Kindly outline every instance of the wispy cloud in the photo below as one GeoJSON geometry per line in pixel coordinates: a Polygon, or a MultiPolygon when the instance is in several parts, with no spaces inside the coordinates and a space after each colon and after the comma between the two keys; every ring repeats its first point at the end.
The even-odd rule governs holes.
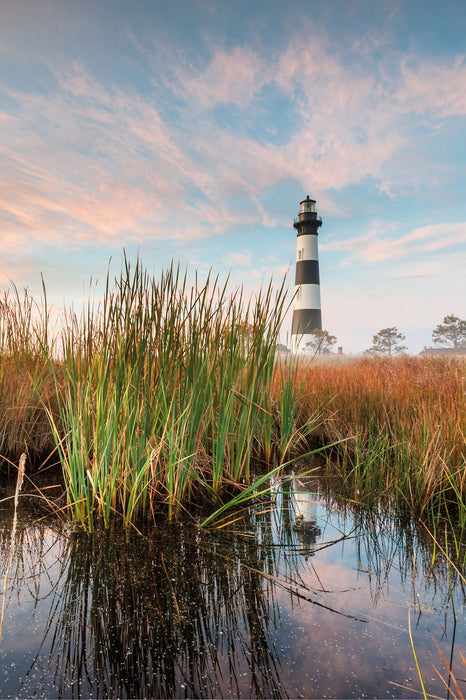
{"type": "Polygon", "coordinates": [[[230,253],[228,255],[228,261],[230,265],[235,266],[237,265],[242,266],[248,266],[251,264],[252,256],[252,251],[240,251],[242,252],[230,253]]]}
{"type": "MultiPolygon", "coordinates": [[[[112,245],[123,237],[136,241],[151,238],[200,238],[218,235],[235,226],[277,226],[280,222],[262,198],[285,182],[299,179],[304,190],[325,194],[372,177],[380,192],[397,199],[405,177],[399,166],[406,146],[415,136],[412,115],[417,114],[427,123],[465,114],[466,68],[463,57],[436,63],[418,56],[388,54],[384,64],[367,62],[367,52],[375,47],[354,47],[361,52],[352,65],[347,65],[327,39],[316,35],[311,43],[302,34],[282,48],[237,45],[230,49],[210,42],[210,58],[195,65],[178,48],[179,64],[165,65],[166,53],[153,54],[150,64],[155,86],[153,95],[115,84],[102,84],[82,61],[46,62],[57,84],[52,94],[5,89],[14,110],[1,112],[4,167],[1,177],[0,201],[6,237],[29,235],[59,245],[112,245]],[[247,115],[260,107],[271,122],[276,118],[272,107],[265,107],[261,101],[264,89],[286,103],[295,126],[285,141],[250,130],[247,115]],[[214,109],[231,104],[239,111],[232,121],[220,119],[214,109]],[[175,95],[178,101],[167,110],[167,103],[175,95]]],[[[369,237],[356,239],[365,245],[361,261],[395,259],[415,250],[427,252],[463,240],[464,231],[449,224],[438,236],[421,229],[418,236],[394,239],[369,237]]],[[[326,245],[328,250],[352,251],[351,245],[344,241],[326,245]]]]}
{"type": "Polygon", "coordinates": [[[259,54],[249,47],[236,46],[231,51],[227,51],[221,47],[214,48],[211,59],[205,66],[197,68],[190,64],[182,64],[175,72],[183,93],[190,103],[209,110],[219,104],[234,104],[242,108],[249,106],[257,95],[263,85],[267,82],[266,71],[266,66],[263,59],[259,54]]]}
{"type": "Polygon", "coordinates": [[[351,253],[347,262],[356,261],[362,263],[377,263],[392,260],[398,260],[404,258],[412,258],[419,255],[447,249],[466,242],[466,222],[445,222],[416,228],[405,235],[396,237],[395,234],[389,237],[374,233],[369,233],[348,239],[321,243],[321,249],[327,251],[334,251],[351,253]]]}
{"type": "Polygon", "coordinates": [[[406,57],[401,64],[401,84],[395,95],[398,104],[405,110],[410,108],[419,113],[423,112],[431,114],[436,117],[466,116],[466,62],[463,54],[446,63],[434,62],[430,59],[418,59],[414,57],[406,57]]]}

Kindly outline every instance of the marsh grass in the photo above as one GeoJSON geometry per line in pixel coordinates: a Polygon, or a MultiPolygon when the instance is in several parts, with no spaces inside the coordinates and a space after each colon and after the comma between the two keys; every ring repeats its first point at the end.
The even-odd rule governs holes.
{"type": "Polygon", "coordinates": [[[49,344],[49,328],[50,318],[44,286],[42,300],[37,304],[27,291],[21,294],[15,286],[11,284],[11,289],[0,298],[0,454],[16,464],[24,451],[32,463],[46,457],[52,452],[54,444],[47,415],[43,407],[45,401],[51,412],[56,413],[54,377],[49,365],[49,359],[54,350],[49,344]]]}
{"type": "Polygon", "coordinates": [[[304,378],[305,387],[298,414],[308,415],[313,411],[321,413],[321,423],[313,436],[322,443],[339,442],[329,457],[329,469],[340,476],[347,497],[374,506],[382,500],[419,517],[434,521],[447,514],[463,532],[466,526],[466,408],[465,393],[466,359],[460,358],[401,357],[397,359],[358,359],[348,363],[322,365],[318,363],[302,366],[299,373],[304,378]]]}
{"type": "Polygon", "coordinates": [[[223,514],[228,501],[239,507],[241,490],[247,503],[253,479],[297,457],[327,446],[327,474],[337,475],[344,497],[374,507],[382,501],[441,527],[445,516],[449,519],[461,550],[466,530],[466,452],[465,359],[439,358],[361,359],[339,363],[304,362],[291,355],[279,357],[276,351],[281,324],[288,307],[284,283],[275,291],[271,284],[250,301],[213,278],[189,284],[187,274],[174,264],[156,281],[137,261],[133,266],[125,259],[121,274],[114,282],[108,277],[101,302],[88,301],[80,313],[66,308],[54,321],[53,334],[45,289],[37,305],[26,291],[22,296],[14,286],[0,299],[0,454],[14,462],[26,451],[30,465],[59,460],[63,474],[69,515],[84,528],[92,531],[98,522],[107,527],[115,515],[134,525],[141,518],[155,518],[160,511],[175,519],[184,512],[204,523],[214,511],[223,514]]]}
{"type": "MultiPolygon", "coordinates": [[[[275,360],[279,329],[286,309],[284,284],[275,292],[271,284],[253,300],[246,301],[240,290],[232,294],[215,279],[189,286],[186,274],[173,265],[157,282],[137,262],[133,268],[126,259],[124,268],[113,286],[108,278],[103,299],[99,305],[88,304],[80,314],[66,311],[59,339],[54,339],[55,349],[61,344],[56,358],[46,350],[47,344],[42,338],[40,359],[46,359],[46,374],[53,376],[55,408],[46,397],[41,405],[48,418],[63,473],[71,517],[86,529],[93,530],[97,521],[107,527],[115,513],[132,523],[142,516],[153,516],[162,509],[172,518],[187,510],[193,514],[197,505],[216,507],[251,483],[253,462],[269,464],[298,449],[309,431],[313,416],[298,427],[295,418],[298,403],[289,399],[294,374],[291,361],[277,398],[273,390],[279,368],[275,360]]],[[[28,379],[40,398],[41,388],[31,372],[28,379]]]]}

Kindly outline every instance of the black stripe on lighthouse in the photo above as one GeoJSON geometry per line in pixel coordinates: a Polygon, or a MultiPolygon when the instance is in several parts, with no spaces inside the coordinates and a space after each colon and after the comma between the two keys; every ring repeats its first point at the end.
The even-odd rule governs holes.
{"type": "Polygon", "coordinates": [[[293,311],[292,324],[292,335],[296,335],[300,336],[304,333],[311,333],[313,330],[322,328],[322,324],[321,309],[296,309],[293,311]]]}
{"type": "Polygon", "coordinates": [[[296,262],[295,285],[308,284],[320,284],[319,273],[319,264],[318,260],[300,260],[296,262]]]}

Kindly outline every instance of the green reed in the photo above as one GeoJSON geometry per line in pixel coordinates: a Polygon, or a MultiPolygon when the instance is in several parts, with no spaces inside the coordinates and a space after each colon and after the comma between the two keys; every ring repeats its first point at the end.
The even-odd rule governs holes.
{"type": "Polygon", "coordinates": [[[275,358],[278,335],[285,308],[284,285],[275,292],[270,284],[255,300],[246,302],[240,290],[232,295],[215,280],[189,286],[186,273],[182,274],[179,267],[171,266],[157,283],[137,262],[133,269],[127,260],[113,288],[108,279],[103,300],[97,309],[90,303],[80,316],[68,312],[62,339],[62,364],[55,374],[59,421],[49,413],[73,518],[86,529],[94,529],[96,516],[106,527],[116,512],[129,522],[163,509],[173,518],[190,504],[207,503],[221,505],[223,497],[250,483],[252,460],[259,458],[269,461],[280,443],[280,423],[272,392],[277,368],[275,358]]]}

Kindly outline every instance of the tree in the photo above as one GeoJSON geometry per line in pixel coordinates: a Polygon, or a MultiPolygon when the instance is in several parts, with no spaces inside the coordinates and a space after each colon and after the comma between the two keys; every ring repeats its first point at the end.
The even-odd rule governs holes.
{"type": "Polygon", "coordinates": [[[443,324],[438,324],[432,334],[432,339],[435,344],[451,346],[457,348],[466,346],[466,321],[459,318],[453,315],[444,316],[443,324]]]}
{"type": "Polygon", "coordinates": [[[373,346],[367,351],[370,353],[393,356],[392,355],[405,351],[408,348],[400,343],[405,340],[405,336],[399,332],[396,327],[389,328],[381,329],[377,334],[373,336],[373,346]]]}
{"type": "Polygon", "coordinates": [[[311,339],[306,343],[306,347],[316,353],[329,353],[331,348],[337,341],[337,337],[328,333],[330,332],[325,330],[315,329],[310,333],[311,339]]]}

